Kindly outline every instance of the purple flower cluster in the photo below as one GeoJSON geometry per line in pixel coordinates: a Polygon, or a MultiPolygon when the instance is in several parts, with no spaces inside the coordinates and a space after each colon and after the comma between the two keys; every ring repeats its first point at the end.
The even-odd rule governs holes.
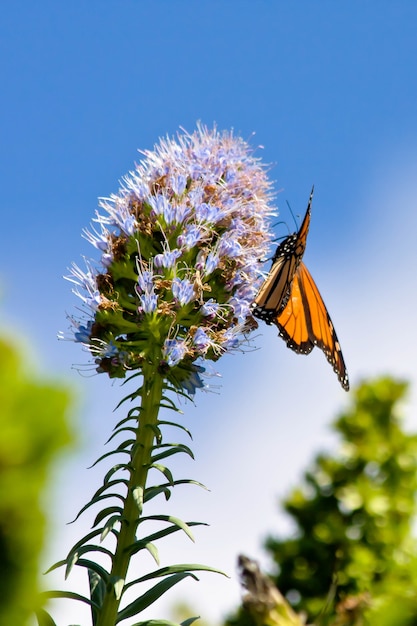
{"type": "Polygon", "coordinates": [[[237,349],[255,323],[249,309],[259,285],[260,266],[269,246],[270,186],[264,168],[245,141],[229,132],[219,132],[199,125],[193,134],[181,133],[174,139],[163,139],[150,151],[143,152],[144,160],[124,178],[120,192],[100,201],[101,213],[96,213],[94,228],[83,235],[102,255],[97,269],[89,262],[85,271],[73,265],[70,278],[77,286],[74,291],[82,300],[87,310],[87,319],[72,319],[75,340],[84,344],[94,357],[98,371],[105,371],[111,376],[123,377],[127,371],[140,368],[146,363],[156,363],[176,386],[189,389],[191,379],[199,379],[196,359],[217,360],[224,352],[237,349]]]}

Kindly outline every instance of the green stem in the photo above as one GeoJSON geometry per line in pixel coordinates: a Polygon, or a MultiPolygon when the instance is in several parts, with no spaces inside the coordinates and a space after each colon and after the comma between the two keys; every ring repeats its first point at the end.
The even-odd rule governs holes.
{"type": "Polygon", "coordinates": [[[139,421],[136,436],[136,444],[132,447],[131,462],[132,466],[127,495],[124,504],[122,520],[110,574],[110,580],[97,621],[95,626],[115,626],[120,600],[120,592],[116,594],[114,584],[122,587],[125,583],[130,560],[130,555],[127,548],[134,543],[138,522],[142,512],[142,498],[145,491],[147,477],[151,458],[159,411],[163,390],[163,379],[152,367],[143,367],[143,383],[141,395],[142,400],[139,421]]]}

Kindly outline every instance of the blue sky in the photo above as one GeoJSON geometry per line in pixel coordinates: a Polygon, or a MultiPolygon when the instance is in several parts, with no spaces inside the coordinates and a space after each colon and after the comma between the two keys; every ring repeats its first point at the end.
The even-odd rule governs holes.
{"type": "MultiPolygon", "coordinates": [[[[312,221],[305,260],[324,297],[338,333],[353,385],[363,377],[389,373],[416,381],[415,340],[417,196],[417,4],[411,0],[395,2],[272,1],[110,0],[34,3],[20,0],[3,6],[0,27],[1,83],[0,148],[2,152],[0,178],[3,237],[0,253],[1,320],[4,331],[31,348],[33,364],[50,377],[69,381],[80,396],[74,418],[83,447],[60,469],[52,500],[56,538],[50,559],[58,558],[83,529],[63,527],[97,485],[100,474],[84,469],[100,454],[114,419],[109,410],[121,396],[120,388],[99,377],[83,378],[70,366],[86,361],[78,346],[56,340],[56,332],[67,328],[66,314],[78,304],[63,276],[71,262],[94,253],[79,235],[94,215],[98,197],[118,190],[118,180],[140,159],[136,149],[150,149],[161,135],[174,134],[180,126],[193,131],[197,120],[235,131],[262,148],[263,159],[272,166],[281,218],[294,228],[286,200],[297,215],[304,213],[312,183],[315,187],[312,221]]],[[[178,494],[173,500],[174,512],[185,518],[210,521],[210,528],[199,533],[197,544],[161,546],[162,559],[207,562],[230,572],[232,581],[206,574],[200,583],[186,584],[169,597],[161,609],[186,596],[202,615],[214,620],[238,601],[239,589],[235,573],[236,554],[243,551],[266,562],[260,544],[267,533],[289,528],[277,508],[277,501],[294,484],[314,451],[334,444],[326,425],[348,400],[322,354],[316,350],[307,358],[290,353],[272,328],[263,327],[256,341],[258,351],[226,358],[219,366],[223,377],[220,393],[197,396],[196,407],[185,406],[184,422],[194,433],[196,462],[185,470],[209,486],[211,493],[178,494]]],[[[61,623],[87,620],[66,610],[61,623]]],[[[410,400],[410,424],[415,425],[415,391],[410,400]]],[[[288,233],[282,224],[276,235],[288,233]]]]}

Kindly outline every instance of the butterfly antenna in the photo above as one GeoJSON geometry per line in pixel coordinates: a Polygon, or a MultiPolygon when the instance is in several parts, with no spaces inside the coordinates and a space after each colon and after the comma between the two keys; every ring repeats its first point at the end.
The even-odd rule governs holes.
{"type": "Polygon", "coordinates": [[[281,220],[277,222],[273,224],[272,223],[272,228],[276,228],[278,226],[282,224],[284,224],[288,230],[289,232],[289,228],[287,222],[283,220],[281,220]]]}
{"type": "MultiPolygon", "coordinates": [[[[299,229],[299,224],[298,226],[297,220],[288,201],[286,201],[288,207],[293,219],[297,230],[299,229]]],[[[298,214],[298,218],[300,217],[298,214]]]]}

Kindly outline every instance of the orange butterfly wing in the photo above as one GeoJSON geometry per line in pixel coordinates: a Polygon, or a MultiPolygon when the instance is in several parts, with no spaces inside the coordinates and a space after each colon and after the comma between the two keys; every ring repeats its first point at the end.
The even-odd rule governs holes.
{"type": "Polygon", "coordinates": [[[287,346],[297,353],[308,354],[312,351],[313,347],[317,346],[322,349],[328,361],[334,369],[343,388],[349,391],[349,384],[348,375],[338,339],[332,322],[318,289],[310,273],[304,264],[300,262],[293,279],[288,300],[284,308],[276,317],[274,321],[278,327],[280,336],[286,341],[287,346]]]}
{"type": "Polygon", "coordinates": [[[286,342],[287,346],[297,353],[309,354],[316,345],[322,350],[336,373],[343,388],[348,391],[349,383],[346,368],[340,346],[332,322],[322,298],[314,281],[302,260],[306,245],[311,216],[311,207],[314,189],[312,188],[305,216],[299,230],[286,238],[278,247],[274,255],[271,270],[255,298],[252,311],[254,316],[260,318],[268,324],[274,323],[278,326],[279,334],[286,342]]]}
{"type": "Polygon", "coordinates": [[[307,237],[311,216],[311,206],[314,188],[313,186],[310,196],[305,216],[298,232],[288,236],[284,240],[277,248],[273,258],[273,263],[270,271],[268,275],[257,294],[254,303],[253,314],[264,321],[268,324],[275,323],[276,315],[284,309],[290,295],[292,282],[305,250],[307,237]]]}

